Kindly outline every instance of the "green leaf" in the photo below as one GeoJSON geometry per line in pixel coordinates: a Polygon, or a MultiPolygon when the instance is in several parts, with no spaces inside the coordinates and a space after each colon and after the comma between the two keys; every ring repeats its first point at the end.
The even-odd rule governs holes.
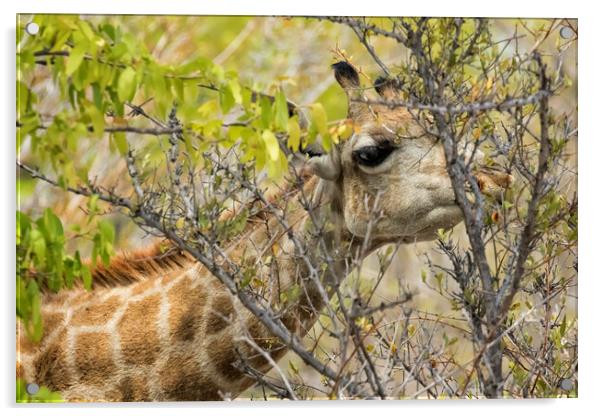
{"type": "Polygon", "coordinates": [[[288,135],[288,142],[287,144],[290,149],[295,152],[299,150],[300,144],[301,131],[296,117],[288,119],[287,125],[288,135]]]}
{"type": "Polygon", "coordinates": [[[103,95],[100,84],[98,83],[93,83],[92,85],[93,97],[93,102],[97,109],[101,112],[102,112],[103,106],[103,95]]]}
{"type": "Polygon", "coordinates": [[[274,108],[274,121],[276,129],[280,131],[286,131],[288,122],[288,108],[287,101],[282,91],[280,89],[275,97],[274,108]]]}
{"type": "Polygon", "coordinates": [[[271,124],[272,118],[272,106],[270,101],[266,96],[261,96],[260,100],[261,118],[261,126],[264,128],[269,128],[271,124]]]}
{"type": "Polygon", "coordinates": [[[310,110],[312,123],[311,128],[314,131],[320,134],[324,150],[328,152],[330,150],[331,144],[330,136],[328,132],[327,117],[326,111],[321,103],[316,103],[310,106],[310,110]]]}
{"type": "Polygon", "coordinates": [[[312,122],[316,129],[318,133],[323,134],[321,135],[327,134],[328,129],[327,126],[327,115],[325,109],[321,103],[316,103],[310,106],[312,122]]]}
{"type": "Polygon", "coordinates": [[[38,229],[34,229],[31,233],[31,248],[35,256],[35,261],[36,265],[41,266],[45,265],[46,257],[46,242],[42,234],[38,229]]]}
{"type": "Polygon", "coordinates": [[[17,238],[16,242],[18,246],[21,242],[21,238],[22,240],[29,232],[31,228],[31,221],[29,217],[25,214],[18,210],[16,214],[17,218],[17,238]]]}
{"type": "Polygon", "coordinates": [[[64,233],[61,221],[52,211],[50,208],[46,208],[44,212],[44,216],[43,218],[44,222],[44,226],[47,231],[49,235],[47,240],[54,242],[63,242],[64,233]]]}
{"type": "MultiPolygon", "coordinates": [[[[35,100],[35,96],[27,86],[26,84],[21,81],[18,81],[16,86],[17,94],[17,116],[20,122],[23,123],[23,119],[26,114],[31,110],[31,105],[35,100]]],[[[21,132],[22,135],[26,133],[21,132]]]]}
{"type": "Polygon", "coordinates": [[[98,209],[98,203],[99,195],[97,194],[93,194],[88,200],[88,210],[90,215],[89,216],[88,223],[90,222],[93,216],[97,213],[98,209]]]}
{"type": "Polygon", "coordinates": [[[116,132],[112,134],[113,141],[120,154],[124,156],[127,154],[128,150],[128,145],[125,133],[123,132],[116,132]]]}
{"type": "Polygon", "coordinates": [[[82,281],[84,285],[84,288],[88,291],[92,289],[92,276],[89,267],[86,265],[82,265],[81,272],[82,281]]]}
{"type": "Polygon", "coordinates": [[[85,37],[90,41],[91,41],[95,40],[96,36],[89,22],[82,20],[81,19],[78,23],[79,28],[85,37]]]}
{"type": "Polygon", "coordinates": [[[86,111],[91,121],[94,133],[97,137],[101,137],[104,132],[105,122],[104,115],[97,107],[93,105],[88,105],[86,111]]]}
{"type": "Polygon", "coordinates": [[[115,234],[115,232],[114,227],[112,223],[108,221],[100,221],[98,225],[102,236],[105,241],[112,243],[114,242],[115,234]]]}
{"type": "Polygon", "coordinates": [[[227,114],[232,108],[236,104],[236,100],[231,87],[230,84],[226,84],[221,88],[219,93],[220,105],[223,114],[227,114]]]}
{"type": "Polygon", "coordinates": [[[66,76],[70,76],[79,68],[83,61],[85,54],[87,50],[87,43],[81,42],[76,44],[74,48],[70,51],[69,56],[67,59],[67,63],[65,69],[66,76]]]}
{"type": "Polygon", "coordinates": [[[41,301],[39,288],[35,280],[30,280],[27,287],[27,295],[30,300],[31,311],[30,309],[31,316],[28,323],[27,330],[29,336],[34,342],[38,342],[41,340],[43,333],[43,325],[41,313],[41,301]]]}
{"type": "Polygon", "coordinates": [[[136,84],[136,71],[130,67],[128,67],[122,71],[119,77],[117,87],[119,100],[124,102],[131,101],[135,93],[137,85],[136,84]]]}
{"type": "Polygon", "coordinates": [[[268,130],[264,130],[262,134],[262,139],[266,147],[269,158],[273,161],[277,161],[279,157],[280,148],[279,147],[278,141],[276,137],[272,131],[268,130]]]}
{"type": "Polygon", "coordinates": [[[240,84],[236,81],[232,80],[227,83],[234,99],[237,104],[241,104],[242,102],[242,97],[241,88],[240,84]]]}

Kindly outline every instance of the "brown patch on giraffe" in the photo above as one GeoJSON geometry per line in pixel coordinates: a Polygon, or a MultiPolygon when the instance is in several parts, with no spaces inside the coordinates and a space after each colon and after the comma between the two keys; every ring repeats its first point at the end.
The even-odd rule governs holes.
{"type": "MultiPolygon", "coordinates": [[[[253,349],[246,354],[246,358],[250,365],[254,368],[262,372],[266,372],[270,370],[272,366],[271,362],[262,354],[256,350],[253,349]]],[[[272,348],[270,351],[267,351],[274,362],[277,362],[285,355],[288,350],[285,346],[280,345],[280,346],[272,348]]]]}
{"type": "Polygon", "coordinates": [[[69,306],[74,307],[76,307],[88,302],[98,297],[98,292],[93,293],[91,292],[83,292],[77,296],[74,297],[69,299],[69,306]]]}
{"type": "Polygon", "coordinates": [[[103,301],[89,304],[74,311],[70,323],[75,326],[88,325],[104,325],[113,317],[115,310],[119,307],[122,302],[121,297],[114,295],[103,301]]]}
{"type": "Polygon", "coordinates": [[[302,297],[298,305],[292,309],[289,313],[293,314],[294,313],[298,314],[299,318],[301,322],[313,322],[317,316],[318,313],[323,304],[322,297],[318,291],[314,286],[314,288],[310,287],[306,287],[306,293],[302,294],[302,297]]]}
{"type": "Polygon", "coordinates": [[[172,272],[166,273],[162,278],[161,283],[162,285],[166,285],[172,282],[182,275],[180,271],[174,271],[172,272]]]}
{"type": "Polygon", "coordinates": [[[16,366],[16,377],[19,378],[24,378],[25,373],[24,366],[21,361],[17,361],[16,366]]]}
{"type": "Polygon", "coordinates": [[[150,278],[143,280],[134,284],[133,285],[131,291],[131,295],[135,296],[143,293],[153,288],[157,282],[158,281],[154,278],[150,278]]]}
{"type": "MultiPolygon", "coordinates": [[[[260,321],[255,318],[250,318],[247,322],[247,327],[249,334],[260,348],[269,354],[276,361],[283,356],[286,351],[286,346],[282,344],[278,338],[272,335],[270,331],[260,321]]],[[[251,365],[259,369],[267,369],[271,364],[262,354],[255,349],[249,346],[250,347],[246,355],[251,365]]]]}
{"type": "Polygon", "coordinates": [[[294,315],[291,311],[287,311],[289,312],[284,313],[281,319],[282,322],[288,330],[292,332],[296,332],[299,326],[299,317],[294,315]]]}
{"type": "Polygon", "coordinates": [[[183,341],[192,341],[196,333],[200,330],[203,319],[204,307],[207,300],[207,294],[205,288],[201,286],[191,287],[191,278],[184,278],[172,287],[168,293],[168,297],[170,308],[168,320],[170,336],[183,341]]]}
{"type": "Polygon", "coordinates": [[[144,365],[152,364],[156,359],[160,349],[159,342],[159,336],[156,322],[160,307],[160,294],[157,293],[141,300],[130,303],[117,326],[121,342],[122,354],[124,360],[127,365],[144,365]]]}
{"type": "Polygon", "coordinates": [[[27,334],[27,332],[23,326],[21,322],[18,322],[17,335],[18,336],[17,341],[17,348],[20,352],[28,354],[34,354],[39,350],[40,344],[31,340],[27,334]]]}
{"type": "Polygon", "coordinates": [[[61,390],[65,389],[71,385],[71,374],[68,369],[66,353],[66,344],[65,342],[67,330],[63,330],[52,344],[48,345],[34,361],[34,376],[35,380],[28,380],[45,386],[53,390],[61,390]]]}
{"type": "MultiPolygon", "coordinates": [[[[314,320],[317,315],[316,310],[310,307],[304,306],[299,308],[298,307],[300,321],[303,322],[311,322],[313,326],[313,324],[314,320]]],[[[304,329],[309,330],[309,327],[304,329]]]]}
{"type": "Polygon", "coordinates": [[[122,391],[118,388],[122,386],[118,386],[118,387],[104,392],[104,395],[103,399],[109,402],[117,402],[126,401],[122,399],[123,395],[122,391]]]}
{"type": "Polygon", "coordinates": [[[80,383],[98,386],[106,384],[108,379],[117,369],[113,356],[110,334],[103,332],[91,332],[78,334],[75,343],[75,349],[73,352],[75,355],[76,368],[80,376],[80,383]]]}
{"type": "Polygon", "coordinates": [[[171,355],[159,371],[159,377],[161,388],[167,399],[179,401],[211,401],[220,400],[219,388],[200,367],[193,352],[171,355]]]}
{"type": "Polygon", "coordinates": [[[234,310],[231,298],[228,294],[222,294],[215,298],[211,304],[207,319],[207,323],[205,331],[208,334],[214,334],[221,331],[230,325],[232,317],[234,310]]]}
{"type": "Polygon", "coordinates": [[[127,376],[122,378],[118,387],[119,397],[115,401],[130,402],[149,401],[149,391],[145,377],[133,377],[127,376]]]}
{"type": "Polygon", "coordinates": [[[244,376],[238,369],[234,365],[241,359],[238,353],[235,349],[234,343],[231,336],[221,339],[212,344],[208,351],[209,357],[218,373],[227,380],[232,382],[244,376]]]}
{"type": "Polygon", "coordinates": [[[61,312],[49,312],[42,315],[43,316],[44,331],[48,334],[52,333],[56,329],[64,324],[65,315],[61,312]]]}
{"type": "Polygon", "coordinates": [[[62,304],[69,298],[72,293],[66,290],[62,290],[57,293],[51,292],[46,293],[43,297],[43,304],[45,305],[49,305],[53,304],[57,305],[62,304]]]}
{"type": "Polygon", "coordinates": [[[212,278],[211,281],[210,287],[213,289],[222,290],[220,291],[225,291],[226,289],[225,285],[220,281],[216,278],[212,278]]]}
{"type": "Polygon", "coordinates": [[[256,318],[250,318],[247,322],[247,327],[249,334],[253,339],[258,346],[267,351],[270,348],[272,337],[269,336],[269,332],[265,326],[256,318]]]}

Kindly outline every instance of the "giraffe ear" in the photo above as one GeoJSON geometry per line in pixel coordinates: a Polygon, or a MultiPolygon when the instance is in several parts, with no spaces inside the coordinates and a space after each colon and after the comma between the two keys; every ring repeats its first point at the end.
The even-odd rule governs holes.
{"type": "Polygon", "coordinates": [[[335,77],[337,81],[341,86],[348,94],[352,90],[357,90],[360,86],[359,75],[355,68],[349,63],[345,61],[341,61],[336,63],[331,66],[333,68],[335,77]]]}
{"type": "Polygon", "coordinates": [[[349,63],[345,61],[341,61],[332,65],[335,77],[340,86],[343,88],[347,96],[348,102],[348,117],[353,119],[357,117],[365,106],[362,102],[357,102],[363,98],[363,92],[360,83],[359,75],[355,68],[349,63]]]}
{"type": "Polygon", "coordinates": [[[401,82],[397,79],[395,79],[384,77],[380,77],[375,81],[374,85],[376,92],[382,97],[386,99],[394,99],[399,98],[399,94],[401,86],[401,82]]]}

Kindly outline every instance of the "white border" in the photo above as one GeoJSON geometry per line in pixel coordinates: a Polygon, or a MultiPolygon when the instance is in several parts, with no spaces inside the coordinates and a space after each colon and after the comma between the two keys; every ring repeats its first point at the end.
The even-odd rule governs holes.
{"type": "Polygon", "coordinates": [[[259,0],[255,1],[243,0],[205,0],[201,1],[179,0],[106,0],[98,2],[74,2],[69,0],[35,1],[28,0],[19,2],[14,7],[23,13],[31,12],[46,13],[81,13],[96,14],[111,13],[134,14],[193,14],[280,15],[284,14],[299,15],[390,16],[394,15],[413,16],[465,16],[476,17],[485,16],[508,17],[578,17],[578,11],[584,7],[557,0],[546,0],[544,4],[519,0],[505,0],[499,4],[481,4],[486,2],[454,1],[403,1],[369,0],[365,1],[339,0],[324,1],[320,0],[259,0]]]}
{"type": "Polygon", "coordinates": [[[360,0],[254,0],[105,0],[86,3],[67,0],[2,0],[2,10],[4,62],[1,66],[4,98],[0,100],[0,116],[5,127],[2,139],[2,216],[2,269],[4,316],[2,327],[1,405],[7,408],[7,414],[82,415],[144,413],[148,415],[179,414],[219,414],[303,415],[338,411],[353,415],[375,411],[385,415],[394,413],[447,414],[451,413],[501,415],[526,411],[549,414],[588,414],[601,407],[598,401],[601,372],[600,297],[602,293],[599,258],[600,236],[601,200],[602,190],[598,160],[602,155],[602,133],[599,128],[602,66],[600,60],[602,18],[595,11],[594,2],[506,0],[498,2],[455,0],[444,1],[360,0]],[[17,12],[108,14],[179,14],[336,15],[392,15],[534,17],[570,17],[579,19],[579,82],[586,87],[579,89],[579,124],[581,135],[579,150],[580,230],[579,310],[580,348],[579,399],[558,400],[458,401],[411,401],[382,403],[366,402],[269,403],[255,406],[243,403],[186,405],[152,404],[121,406],[72,406],[16,407],[14,400],[14,280],[15,140],[15,16],[17,12]]]}

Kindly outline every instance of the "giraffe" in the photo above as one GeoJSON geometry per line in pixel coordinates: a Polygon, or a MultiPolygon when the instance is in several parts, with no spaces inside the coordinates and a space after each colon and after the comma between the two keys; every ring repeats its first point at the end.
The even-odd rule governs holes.
{"type": "MultiPolygon", "coordinates": [[[[273,365],[240,335],[244,333],[278,362],[288,349],[229,292],[221,282],[191,256],[173,246],[155,245],[145,250],[116,256],[108,267],[98,267],[94,272],[94,290],[88,291],[78,288],[44,295],[42,310],[45,333],[40,344],[31,343],[18,323],[17,376],[60,392],[66,401],[201,401],[234,398],[254,384],[255,380],[245,376],[243,366],[248,365],[265,373],[273,365]]],[[[323,261],[325,246],[333,256],[325,276],[341,275],[361,247],[363,256],[388,243],[433,240],[439,228],[451,228],[463,220],[446,169],[443,149],[436,139],[422,130],[405,109],[376,105],[370,106],[354,100],[362,94],[358,73],[347,61],[333,64],[335,77],[347,96],[349,117],[357,127],[352,137],[326,153],[313,154],[303,169],[305,181],[301,189],[273,203],[288,213],[289,230],[265,209],[250,219],[240,237],[230,242],[226,251],[231,258],[247,261],[272,253],[276,259],[256,272],[256,278],[263,283],[267,299],[273,303],[288,288],[302,283],[303,293],[280,310],[282,322],[292,332],[303,338],[317,320],[319,311],[329,300],[334,282],[326,276],[322,282],[309,279],[311,263],[323,261]],[[377,206],[380,214],[378,220],[372,222],[370,207],[377,206]],[[296,250],[300,241],[307,250],[301,257],[296,250]],[[308,215],[307,200],[318,220],[308,215]]],[[[485,191],[493,195],[508,186],[510,180],[507,175],[476,174],[485,191]]],[[[385,98],[396,97],[397,91],[394,82],[383,80],[376,85],[376,92],[385,98]]]]}

